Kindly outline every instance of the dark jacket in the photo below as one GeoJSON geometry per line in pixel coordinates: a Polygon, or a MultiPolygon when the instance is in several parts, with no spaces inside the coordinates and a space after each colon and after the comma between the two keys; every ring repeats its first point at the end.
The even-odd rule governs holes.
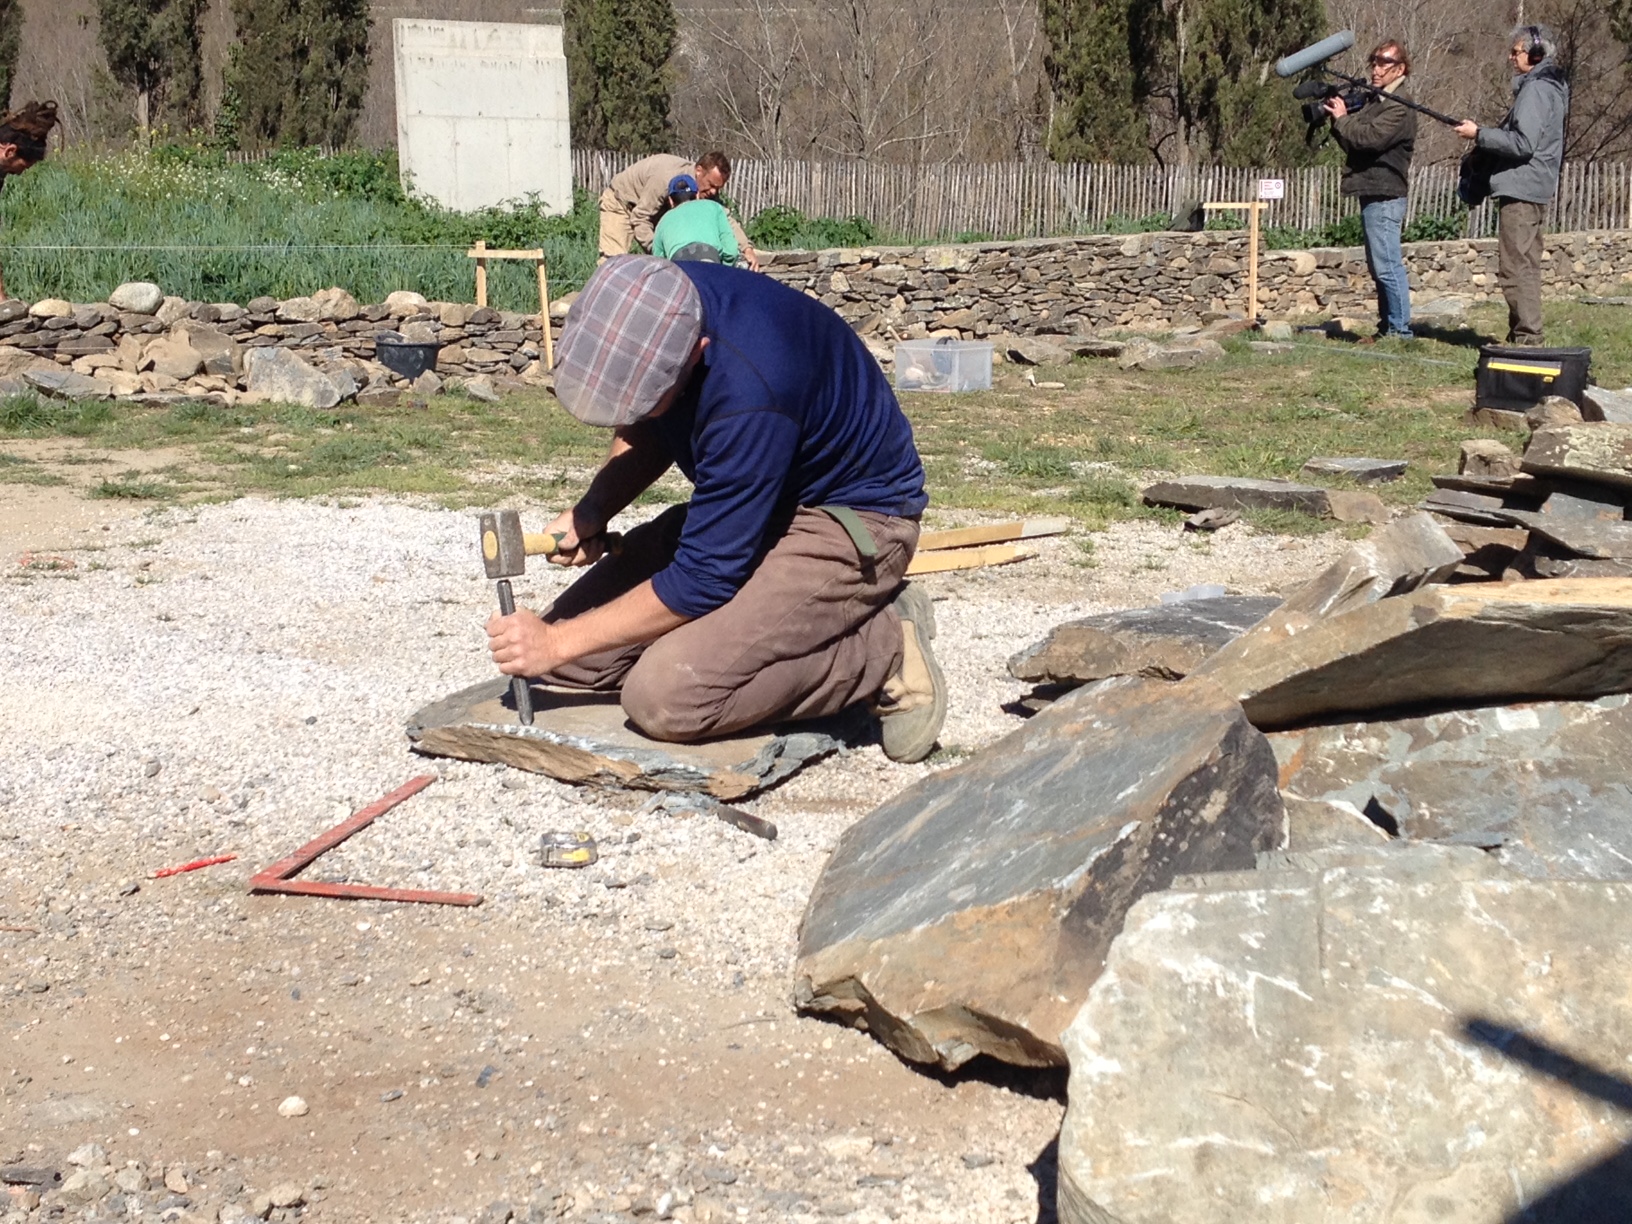
{"type": "Polygon", "coordinates": [[[1515,100],[1510,111],[1497,127],[1480,127],[1475,144],[1491,167],[1490,194],[1503,198],[1538,203],[1550,203],[1557,189],[1562,158],[1569,93],[1562,69],[1549,57],[1527,73],[1514,77],[1515,100]]]}
{"type": "Polygon", "coordinates": [[[1392,99],[1409,99],[1403,80],[1392,94],[1382,98],[1368,96],[1365,106],[1333,122],[1333,136],[1346,155],[1346,163],[1341,182],[1341,193],[1346,196],[1384,198],[1389,199],[1405,197],[1408,193],[1408,179],[1417,127],[1417,113],[1392,99]]]}

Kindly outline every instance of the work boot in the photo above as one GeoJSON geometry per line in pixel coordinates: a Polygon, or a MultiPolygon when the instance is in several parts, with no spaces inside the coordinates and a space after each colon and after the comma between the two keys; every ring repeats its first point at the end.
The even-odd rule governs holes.
{"type": "Polygon", "coordinates": [[[880,718],[882,747],[887,757],[899,763],[919,762],[930,754],[944,722],[947,705],[945,678],[929,643],[936,633],[931,597],[923,588],[909,582],[902,585],[891,602],[901,621],[903,636],[902,665],[888,678],[873,702],[874,713],[880,718]]]}

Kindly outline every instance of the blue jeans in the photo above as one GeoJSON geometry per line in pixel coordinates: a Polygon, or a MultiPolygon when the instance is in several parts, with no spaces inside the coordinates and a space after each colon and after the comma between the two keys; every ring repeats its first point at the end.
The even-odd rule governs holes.
{"type": "Polygon", "coordinates": [[[1407,205],[1406,198],[1385,198],[1363,197],[1361,201],[1361,217],[1368,267],[1377,288],[1379,320],[1377,334],[1410,337],[1410,296],[1408,274],[1403,261],[1401,236],[1407,205]]]}

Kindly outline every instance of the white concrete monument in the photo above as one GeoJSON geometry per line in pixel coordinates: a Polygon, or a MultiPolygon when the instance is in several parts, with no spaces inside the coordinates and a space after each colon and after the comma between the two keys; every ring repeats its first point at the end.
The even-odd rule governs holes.
{"type": "Polygon", "coordinates": [[[538,195],[551,213],[567,213],[572,207],[572,174],[566,63],[560,26],[396,19],[394,29],[399,162],[406,186],[449,208],[466,211],[538,195]]]}

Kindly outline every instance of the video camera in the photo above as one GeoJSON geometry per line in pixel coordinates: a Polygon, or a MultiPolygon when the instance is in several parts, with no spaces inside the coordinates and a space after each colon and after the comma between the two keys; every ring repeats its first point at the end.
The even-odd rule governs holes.
{"type": "Polygon", "coordinates": [[[1333,98],[1341,98],[1350,114],[1359,110],[1366,104],[1368,97],[1367,92],[1360,88],[1342,86],[1322,80],[1308,80],[1294,87],[1293,96],[1301,102],[1301,112],[1307,126],[1306,139],[1312,145],[1320,126],[1332,117],[1325,108],[1328,101],[1333,98]]]}

